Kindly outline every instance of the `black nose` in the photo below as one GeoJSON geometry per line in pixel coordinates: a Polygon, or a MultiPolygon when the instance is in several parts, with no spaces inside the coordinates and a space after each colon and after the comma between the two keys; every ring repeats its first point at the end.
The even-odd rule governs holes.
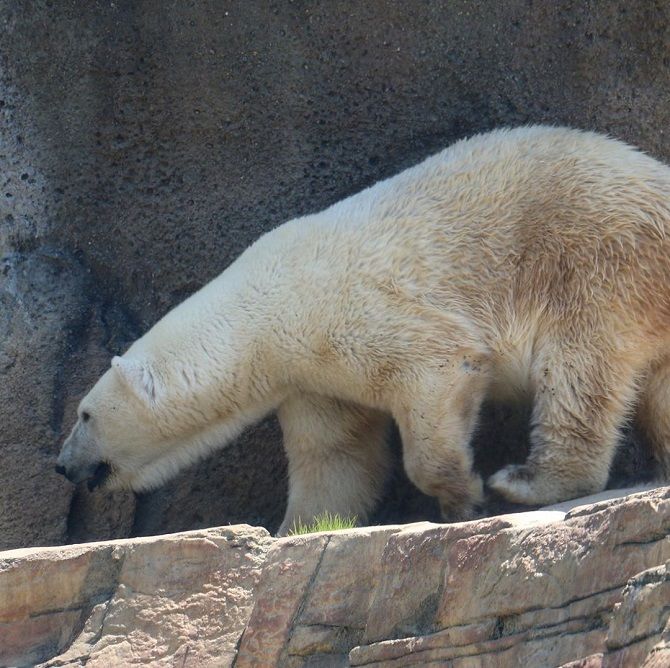
{"type": "Polygon", "coordinates": [[[61,475],[66,476],[66,470],[64,466],[60,465],[57,464],[55,467],[55,472],[61,475]]]}

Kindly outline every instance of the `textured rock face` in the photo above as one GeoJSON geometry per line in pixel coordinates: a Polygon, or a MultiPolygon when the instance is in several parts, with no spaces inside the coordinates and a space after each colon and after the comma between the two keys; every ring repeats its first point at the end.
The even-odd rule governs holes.
{"type": "Polygon", "coordinates": [[[236,527],[142,539],[63,548],[8,551],[0,556],[0,666],[34,664],[59,654],[49,665],[79,665],[83,662],[90,666],[131,665],[168,665],[221,666],[231,663],[238,639],[251,613],[254,591],[266,553],[272,542],[264,528],[236,527]]]}
{"type": "Polygon", "coordinates": [[[666,666],[670,650],[670,487],[572,509],[546,510],[453,525],[419,524],[381,527],[272,540],[264,530],[241,526],[151,538],[0,553],[0,665],[43,663],[47,666],[171,665],[200,666],[384,666],[433,665],[540,668],[563,665],[587,668],[636,665],[666,666]]]}
{"type": "MultiPolygon", "coordinates": [[[[504,124],[553,122],[611,132],[661,158],[670,158],[667,130],[670,125],[668,46],[669,4],[618,0],[606,3],[448,2],[260,2],[96,1],[4,0],[0,5],[0,254],[3,270],[0,279],[0,545],[4,548],[108,538],[243,521],[277,527],[285,495],[284,466],[275,423],[265,423],[227,450],[188,472],[162,490],[135,500],[74,490],[51,471],[59,444],[73,421],[75,403],[116,354],[170,308],[228,265],[258,234],[290,218],[319,209],[413,163],[464,135],[504,124]]],[[[431,516],[407,486],[392,491],[382,516],[389,521],[431,516]]],[[[494,468],[502,448],[491,451],[483,439],[480,466],[494,468]]],[[[498,442],[504,416],[489,431],[498,442]]],[[[520,441],[511,420],[507,443],[520,441]]]]}
{"type": "Polygon", "coordinates": [[[670,560],[662,566],[650,569],[634,577],[624,589],[622,602],[616,605],[606,640],[606,650],[602,659],[603,666],[629,665],[660,666],[670,665],[670,618],[668,614],[668,602],[670,602],[670,560]]]}

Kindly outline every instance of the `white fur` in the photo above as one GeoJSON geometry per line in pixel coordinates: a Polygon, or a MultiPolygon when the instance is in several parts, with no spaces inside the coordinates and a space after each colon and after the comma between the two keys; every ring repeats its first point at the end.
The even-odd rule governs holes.
{"type": "Polygon", "coordinates": [[[492,132],[463,141],[413,167],[319,213],[289,222],[262,237],[221,275],[170,312],[118,359],[80,405],[93,417],[75,428],[92,455],[112,464],[117,482],[141,489],[161,483],[181,468],[225,443],[268,412],[279,408],[289,457],[290,500],[282,532],[296,519],[307,521],[323,509],[356,514],[362,521],[378,499],[388,466],[383,440],[390,415],[400,424],[407,473],[422,490],[439,498],[447,517],[468,517],[483,493],[468,444],[484,396],[524,394],[534,399],[531,455],[526,466],[502,470],[490,483],[507,498],[530,503],[549,503],[603,488],[620,426],[639,400],[660,460],[665,459],[670,425],[653,417],[669,412],[668,389],[644,392],[667,373],[670,265],[670,169],[625,145],[599,135],[560,128],[530,127],[492,132]]]}

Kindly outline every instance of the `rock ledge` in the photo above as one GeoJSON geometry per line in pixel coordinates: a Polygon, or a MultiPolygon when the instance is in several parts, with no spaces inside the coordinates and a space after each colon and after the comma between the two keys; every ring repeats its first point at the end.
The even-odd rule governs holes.
{"type": "Polygon", "coordinates": [[[132,665],[233,666],[455,666],[566,666],[587,668],[628,665],[670,666],[670,487],[666,487],[590,504],[509,515],[454,525],[418,524],[367,528],[273,540],[265,530],[242,525],[145,538],[49,548],[22,549],[0,553],[0,665],[89,666],[132,665]]]}

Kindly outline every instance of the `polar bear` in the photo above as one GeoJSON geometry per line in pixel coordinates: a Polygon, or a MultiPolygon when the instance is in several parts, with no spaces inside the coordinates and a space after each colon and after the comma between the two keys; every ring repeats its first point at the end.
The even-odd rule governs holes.
{"type": "Polygon", "coordinates": [[[364,520],[378,500],[390,465],[385,436],[392,418],[400,428],[406,472],[420,490],[438,499],[446,519],[468,519],[482,499],[483,487],[469,444],[483,399],[527,394],[532,399],[531,450],[525,465],[508,465],[488,479],[489,486],[511,501],[544,505],[603,490],[622,425],[636,409],[665,476],[670,470],[670,169],[626,144],[597,134],[562,128],[535,126],[499,130],[458,142],[446,150],[319,213],[285,223],[259,239],[218,277],[171,311],[112,364],[79,406],[77,421],[59,456],[57,470],[73,481],[143,490],[157,486],[188,464],[231,441],[246,426],[277,410],[289,464],[289,500],[280,534],[326,510],[364,520]]]}

